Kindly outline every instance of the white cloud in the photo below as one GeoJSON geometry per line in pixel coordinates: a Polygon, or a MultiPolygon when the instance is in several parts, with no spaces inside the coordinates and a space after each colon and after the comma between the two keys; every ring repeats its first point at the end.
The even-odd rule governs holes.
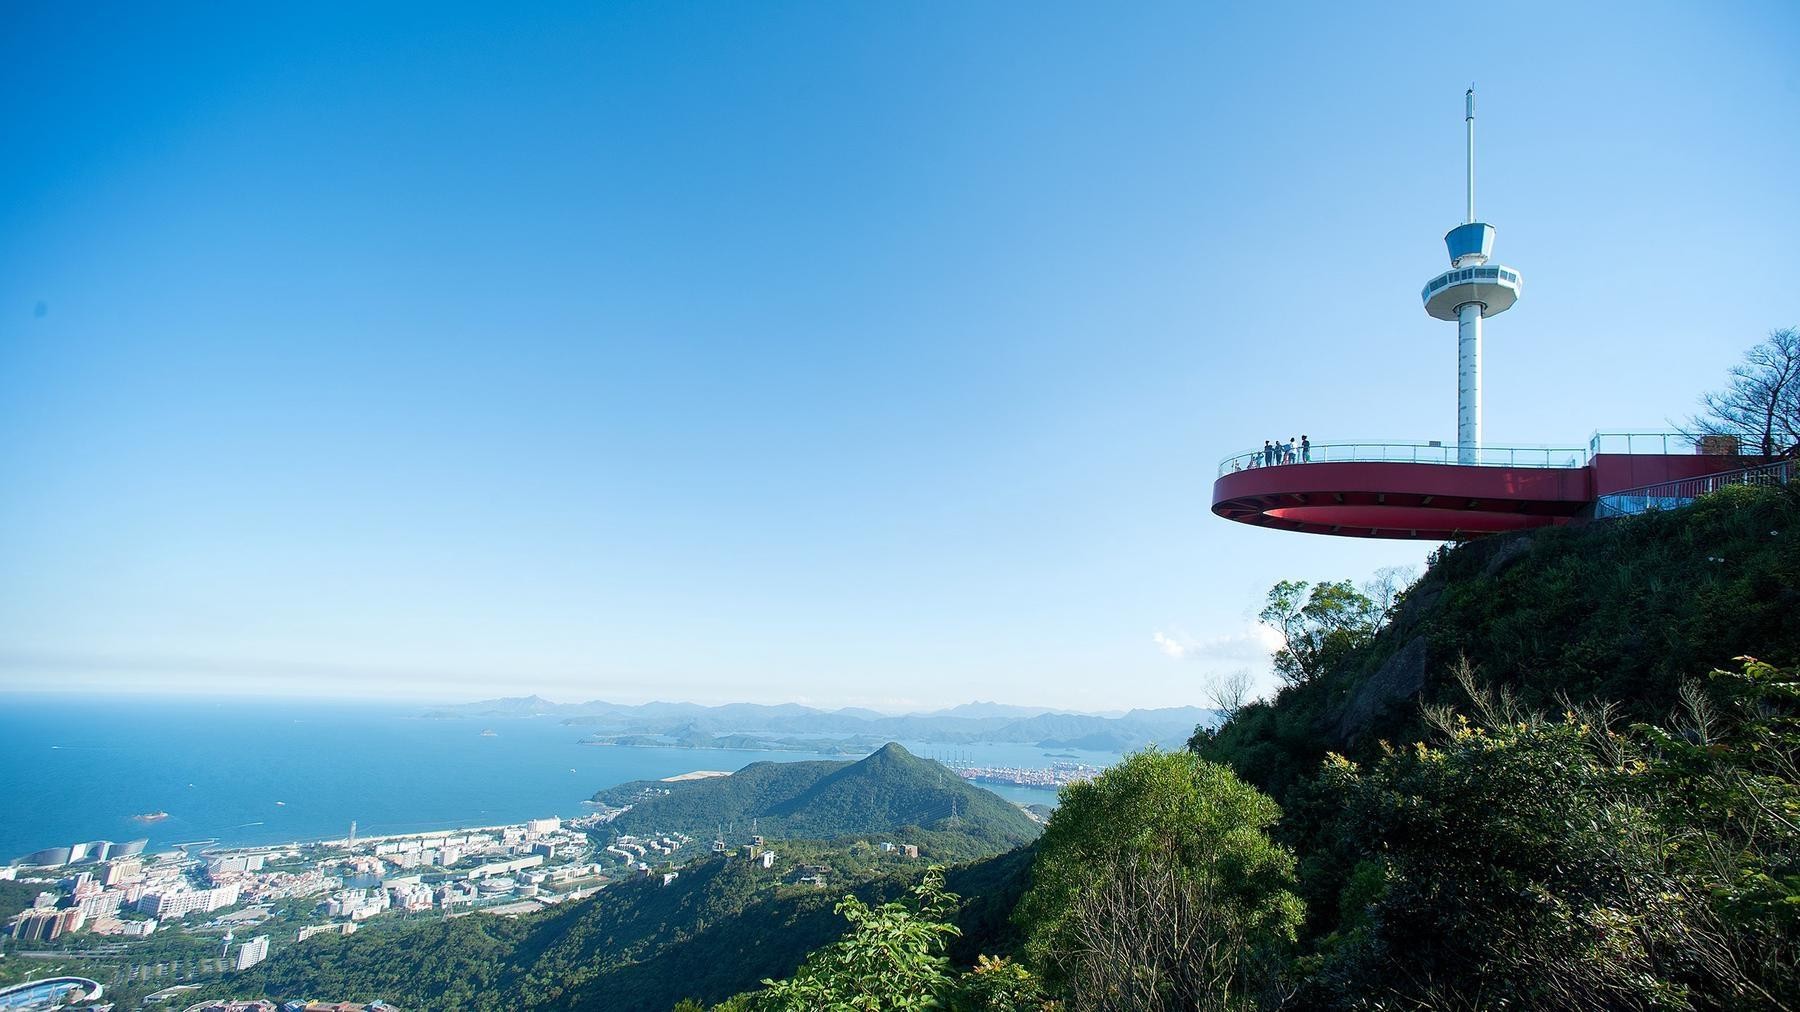
{"type": "Polygon", "coordinates": [[[1155,630],[1151,639],[1165,655],[1175,660],[1191,660],[1219,666],[1259,667],[1267,664],[1273,652],[1282,645],[1280,634],[1262,622],[1250,622],[1238,630],[1203,639],[1192,636],[1178,629],[1169,632],[1155,630]]]}
{"type": "Polygon", "coordinates": [[[1153,635],[1153,640],[1161,651],[1166,655],[1175,659],[1179,659],[1185,656],[1189,647],[1184,643],[1158,630],[1153,635]]]}

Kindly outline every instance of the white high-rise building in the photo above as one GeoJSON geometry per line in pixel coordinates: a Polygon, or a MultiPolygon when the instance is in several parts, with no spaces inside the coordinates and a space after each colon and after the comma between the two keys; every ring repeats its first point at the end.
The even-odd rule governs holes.
{"type": "Polygon", "coordinates": [[[242,971],[259,963],[267,958],[269,935],[260,935],[239,946],[234,966],[236,970],[242,971]]]}

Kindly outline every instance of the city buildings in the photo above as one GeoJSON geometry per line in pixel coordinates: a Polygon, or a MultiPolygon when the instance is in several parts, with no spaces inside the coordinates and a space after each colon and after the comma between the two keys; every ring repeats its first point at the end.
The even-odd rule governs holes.
{"type": "Polygon", "coordinates": [[[76,907],[90,920],[103,916],[116,915],[122,907],[126,894],[120,890],[106,890],[81,897],[76,902],[76,907]]]}
{"type": "MultiPolygon", "coordinates": [[[[0,867],[0,879],[23,881],[35,890],[32,908],[7,922],[5,929],[19,939],[39,943],[81,930],[127,943],[151,935],[170,922],[231,907],[230,911],[188,930],[219,930],[263,924],[276,908],[299,912],[303,922],[282,928],[295,942],[326,933],[348,935],[367,919],[385,914],[480,910],[512,916],[589,894],[605,882],[589,832],[595,819],[568,821],[552,818],[484,829],[299,844],[282,847],[217,849],[193,855],[183,850],[145,856],[141,840],[124,846],[95,841],[32,855],[54,860],[0,867]],[[331,919],[329,923],[304,923],[306,916],[331,919]]],[[[224,952],[226,966],[249,967],[269,957],[273,934],[258,936],[224,952]]],[[[637,852],[676,852],[688,839],[675,833],[636,847],[637,852]]]]}
{"type": "Polygon", "coordinates": [[[103,914],[95,918],[87,927],[90,932],[97,935],[136,938],[146,937],[154,933],[158,925],[158,921],[154,919],[142,920],[123,920],[115,916],[103,914]]]}
{"type": "Polygon", "coordinates": [[[328,924],[307,926],[299,929],[296,938],[296,942],[303,942],[309,938],[324,934],[333,934],[344,936],[356,933],[359,926],[356,922],[341,922],[328,924]]]}
{"type": "Polygon", "coordinates": [[[53,909],[35,908],[19,913],[9,923],[9,932],[16,941],[49,941],[58,937],[64,932],[62,913],[53,909]]]}
{"type": "Polygon", "coordinates": [[[100,880],[104,886],[113,887],[132,882],[142,880],[142,860],[134,858],[111,861],[101,869],[100,880]]]}
{"type": "Polygon", "coordinates": [[[208,875],[214,878],[262,870],[265,860],[265,854],[235,854],[212,859],[207,862],[208,875]]]}
{"type": "Polygon", "coordinates": [[[338,891],[321,904],[320,908],[325,915],[331,917],[347,917],[354,921],[360,921],[386,911],[390,906],[387,891],[378,888],[369,890],[355,888],[338,891]]]}
{"type": "Polygon", "coordinates": [[[194,889],[177,884],[165,890],[145,893],[137,902],[137,910],[162,920],[178,919],[194,912],[210,912],[239,902],[242,889],[240,884],[234,882],[205,889],[194,889]]]}

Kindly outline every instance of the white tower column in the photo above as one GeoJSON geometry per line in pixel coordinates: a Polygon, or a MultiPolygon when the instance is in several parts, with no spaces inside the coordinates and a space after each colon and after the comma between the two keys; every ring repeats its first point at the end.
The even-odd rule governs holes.
{"type": "Polygon", "coordinates": [[[1421,294],[1428,314],[1437,319],[1458,323],[1457,463],[1468,465],[1481,464],[1483,444],[1481,372],[1483,319],[1511,309],[1519,296],[1522,281],[1516,269],[1490,261],[1495,228],[1475,219],[1474,110],[1472,87],[1465,101],[1466,165],[1466,221],[1446,234],[1445,241],[1451,267],[1428,282],[1421,294]]]}
{"type": "Polygon", "coordinates": [[[1470,302],[1457,307],[1459,345],[1458,392],[1458,463],[1479,464],[1482,440],[1481,425],[1481,388],[1480,379],[1481,363],[1482,307],[1480,303],[1470,302]]]}

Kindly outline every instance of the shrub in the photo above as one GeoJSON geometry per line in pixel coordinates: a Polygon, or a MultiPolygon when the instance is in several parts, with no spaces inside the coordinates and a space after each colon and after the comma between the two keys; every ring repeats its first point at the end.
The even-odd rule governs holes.
{"type": "Polygon", "coordinates": [[[1294,858],[1266,835],[1280,813],[1272,801],[1237,779],[1229,770],[1185,752],[1167,753],[1151,749],[1130,756],[1094,780],[1068,787],[1042,839],[1031,884],[1016,914],[1028,933],[1028,951],[1078,1010],[1228,1009],[1264,986],[1301,917],[1300,902],[1291,891],[1294,858]]]}

